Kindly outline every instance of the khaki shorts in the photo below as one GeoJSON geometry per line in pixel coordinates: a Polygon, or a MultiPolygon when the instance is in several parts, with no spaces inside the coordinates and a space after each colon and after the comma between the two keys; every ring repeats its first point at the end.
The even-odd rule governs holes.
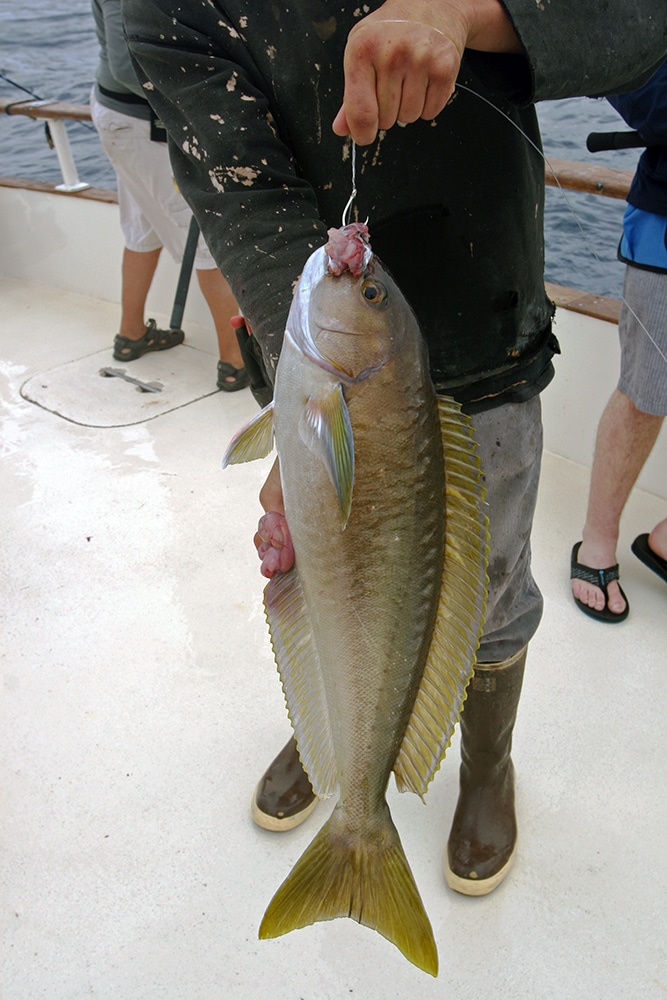
{"type": "MultiPolygon", "coordinates": [[[[137,252],[148,252],[163,247],[178,264],[182,260],[192,212],[175,185],[172,174],[167,144],[150,140],[150,122],[103,107],[91,95],[91,112],[103,148],[113,166],[117,176],[120,219],[127,249],[137,252]]],[[[195,268],[203,270],[214,269],[216,265],[201,235],[195,258],[195,268]]]]}
{"type": "Polygon", "coordinates": [[[630,398],[639,411],[656,416],[667,416],[667,273],[655,272],[626,265],[624,285],[624,301],[619,322],[619,335],[621,350],[621,365],[618,389],[630,398]]]}

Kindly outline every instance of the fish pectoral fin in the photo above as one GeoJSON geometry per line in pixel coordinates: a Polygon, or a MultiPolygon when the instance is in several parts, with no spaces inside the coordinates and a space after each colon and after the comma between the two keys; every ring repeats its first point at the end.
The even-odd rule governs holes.
{"type": "Polygon", "coordinates": [[[351,507],[354,475],[354,444],[352,427],[341,384],[337,383],[310,396],[299,422],[299,432],[301,439],[314,455],[322,461],[337,494],[342,518],[342,528],[346,526],[351,507]]]}
{"type": "Polygon", "coordinates": [[[293,567],[288,572],[275,574],[265,589],[264,602],[271,641],[282,684],[289,715],[294,730],[301,761],[316,794],[321,798],[329,797],[336,789],[338,778],[328,706],[320,662],[297,569],[293,567]]]}
{"type": "Polygon", "coordinates": [[[423,796],[431,780],[442,762],[464,702],[467,685],[471,677],[484,622],[487,589],[488,533],[483,478],[471,423],[454,400],[439,396],[438,401],[443,443],[445,471],[445,548],[439,604],[428,656],[409,722],[393,768],[399,792],[409,790],[423,796]]]}
{"type": "Polygon", "coordinates": [[[342,917],[350,917],[380,933],[399,949],[414,965],[435,977],[438,971],[438,958],[432,928],[387,807],[385,822],[366,837],[350,834],[338,809],[332,815],[297,862],[270,902],[259,929],[260,939],[273,938],[319,921],[342,917]]]}
{"type": "Polygon", "coordinates": [[[223,457],[222,464],[223,469],[232,464],[239,464],[266,457],[273,450],[273,400],[241,428],[233,437],[223,457]]]}

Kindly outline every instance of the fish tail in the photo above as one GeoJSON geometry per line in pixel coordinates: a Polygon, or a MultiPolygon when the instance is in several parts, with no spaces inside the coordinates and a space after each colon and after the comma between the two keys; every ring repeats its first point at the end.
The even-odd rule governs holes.
{"type": "Polygon", "coordinates": [[[319,921],[342,917],[350,917],[382,934],[400,950],[408,960],[427,973],[437,977],[438,959],[432,928],[387,807],[386,815],[374,830],[362,837],[348,832],[336,810],[310,844],[270,902],[259,929],[259,938],[273,938],[319,921]]]}

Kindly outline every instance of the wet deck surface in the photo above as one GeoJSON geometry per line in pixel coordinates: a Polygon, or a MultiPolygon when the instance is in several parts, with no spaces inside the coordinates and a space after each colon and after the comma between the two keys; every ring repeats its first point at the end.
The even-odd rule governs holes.
{"type": "MultiPolygon", "coordinates": [[[[534,571],[547,599],[544,621],[531,646],[515,741],[521,842],[515,869],[498,891],[484,899],[464,899],[445,888],[441,861],[457,793],[458,737],[424,804],[390,790],[389,802],[435,932],[441,959],[437,982],[412,967],[380,936],[347,920],[321,924],[268,943],[257,941],[257,927],[270,897],[331,808],[322,804],[304,826],[284,836],[260,832],[249,819],[249,798],[255,782],[290,733],[264,624],[252,535],[260,510],[256,495],[270,460],[221,472],[219,461],[230,436],[257,409],[249,392],[210,395],[147,422],[118,428],[76,425],[21,398],[20,386],[33,375],[107,348],[116,329],[118,307],[62,292],[47,299],[38,287],[5,279],[2,286],[4,717],[3,835],[4,995],[8,1000],[221,1000],[302,1000],[450,998],[454,1000],[664,998],[667,994],[667,624],[667,588],[630,554],[629,542],[664,516],[664,500],[636,491],[625,513],[620,551],[622,583],[633,607],[628,622],[612,628],[588,620],[572,605],[568,581],[569,553],[583,519],[588,470],[546,454],[534,541],[534,571]]],[[[213,333],[188,328],[188,345],[210,355],[211,384],[215,384],[213,333]]]]}

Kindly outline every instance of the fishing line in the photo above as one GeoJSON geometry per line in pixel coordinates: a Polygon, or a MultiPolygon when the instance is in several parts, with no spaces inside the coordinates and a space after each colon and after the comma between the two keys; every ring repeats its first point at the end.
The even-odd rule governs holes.
{"type": "MultiPolygon", "coordinates": [[[[610,278],[610,273],[601,260],[589,238],[554,170],[542,149],[500,108],[481,94],[458,82],[456,88],[467,92],[475,96],[497,112],[510,123],[539,155],[552,172],[557,187],[565,202],[567,207],[579,230],[589,251],[596,262],[603,277],[610,278]]],[[[632,308],[623,295],[621,295],[621,300],[661,357],[667,365],[667,356],[661,349],[654,338],[632,308]]]]}
{"type": "Polygon", "coordinates": [[[345,227],[349,221],[349,214],[351,211],[353,203],[357,195],[356,178],[356,143],[351,140],[351,170],[352,190],[349,199],[344,208],[342,215],[342,227],[345,227]]]}

